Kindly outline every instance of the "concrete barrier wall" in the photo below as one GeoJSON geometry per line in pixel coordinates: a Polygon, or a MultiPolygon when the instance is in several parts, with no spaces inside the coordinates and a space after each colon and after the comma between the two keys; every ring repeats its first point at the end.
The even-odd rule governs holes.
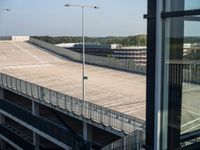
{"type": "MultiPolygon", "coordinates": [[[[146,74],[146,65],[144,65],[137,63],[130,59],[120,59],[105,57],[90,55],[86,54],[86,63],[90,64],[95,65],[112,68],[126,71],[138,73],[142,74],[146,74]]],[[[59,47],[56,46],[30,37],[29,43],[30,42],[38,46],[46,49],[52,52],[65,57],[71,60],[75,61],[82,62],[82,54],[78,53],[68,49],[66,49],[59,47]]]]}
{"type": "Polygon", "coordinates": [[[65,57],[75,61],[80,61],[81,59],[81,54],[74,52],[73,51],[64,49],[65,48],[58,47],[54,45],[38,40],[31,37],[30,36],[29,42],[30,42],[38,46],[46,49],[52,52],[65,57]]]}
{"type": "Polygon", "coordinates": [[[13,41],[29,41],[29,36],[12,36],[11,39],[13,41]]]}
{"type": "Polygon", "coordinates": [[[12,37],[10,36],[2,36],[1,35],[0,40],[12,40],[12,37]]]}
{"type": "Polygon", "coordinates": [[[25,41],[29,41],[29,36],[2,36],[1,38],[0,36],[0,40],[4,40],[13,41],[20,41],[18,42],[22,41],[20,42],[25,41]]]}

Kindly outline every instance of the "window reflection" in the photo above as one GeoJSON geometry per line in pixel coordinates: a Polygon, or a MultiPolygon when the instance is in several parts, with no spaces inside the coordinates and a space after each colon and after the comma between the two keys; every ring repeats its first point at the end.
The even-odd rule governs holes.
{"type": "Polygon", "coordinates": [[[198,0],[168,0],[166,1],[165,2],[165,10],[168,11],[178,11],[187,10],[200,9],[200,1],[198,0]]]}
{"type": "Polygon", "coordinates": [[[183,81],[182,86],[183,84],[182,99],[182,109],[181,130],[181,134],[191,132],[200,129],[200,32],[198,29],[199,25],[200,27],[199,16],[192,16],[190,17],[194,19],[188,21],[188,19],[184,22],[185,26],[184,33],[185,33],[183,55],[183,60],[185,64],[183,68],[183,81]]]}
{"type": "Polygon", "coordinates": [[[174,136],[174,132],[177,137],[168,137],[169,141],[178,147],[178,140],[175,142],[169,140],[180,139],[180,135],[190,134],[200,130],[200,29],[199,31],[200,21],[199,16],[191,16],[189,17],[183,17],[167,18],[165,21],[165,34],[164,57],[164,83],[163,104],[164,110],[168,110],[168,116],[164,117],[164,119],[168,120],[168,134],[174,136]]]}

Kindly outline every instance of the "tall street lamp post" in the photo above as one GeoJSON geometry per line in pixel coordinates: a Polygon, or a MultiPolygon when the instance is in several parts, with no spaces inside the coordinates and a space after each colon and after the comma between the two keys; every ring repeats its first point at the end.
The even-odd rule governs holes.
{"type": "MultiPolygon", "coordinates": [[[[98,8],[100,7],[89,5],[81,5],[69,4],[64,5],[67,7],[78,7],[82,9],[82,41],[83,45],[82,58],[83,58],[82,61],[82,98],[84,102],[85,100],[85,81],[87,78],[87,76],[85,74],[85,8],[99,9],[98,8]]],[[[84,104],[83,111],[85,107],[85,101],[84,104]]]]}
{"type": "MultiPolygon", "coordinates": [[[[100,7],[89,5],[79,5],[69,4],[64,5],[67,7],[78,7],[82,9],[82,42],[83,46],[82,61],[82,97],[83,101],[82,114],[84,117],[85,113],[85,81],[87,78],[87,76],[85,74],[85,28],[84,30],[85,26],[85,8],[99,9],[98,8],[100,7]]],[[[86,122],[83,122],[83,140],[84,138],[85,142],[87,141],[91,141],[91,137],[92,135],[91,131],[90,126],[88,126],[86,122]]]]}

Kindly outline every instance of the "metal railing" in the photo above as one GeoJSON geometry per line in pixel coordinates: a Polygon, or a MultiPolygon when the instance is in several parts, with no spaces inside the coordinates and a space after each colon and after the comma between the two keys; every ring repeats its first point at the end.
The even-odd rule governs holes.
{"type": "Polygon", "coordinates": [[[144,144],[145,144],[145,133],[146,132],[137,130],[135,131],[129,135],[126,136],[106,146],[101,149],[102,150],[138,150],[142,149],[144,144]]]}
{"type": "Polygon", "coordinates": [[[199,131],[193,131],[195,132],[188,133],[181,135],[180,146],[174,150],[186,150],[195,149],[199,149],[200,145],[200,135],[199,131]]]}
{"type": "Polygon", "coordinates": [[[184,64],[182,65],[178,64],[174,64],[180,67],[178,68],[182,67],[183,71],[183,81],[187,83],[195,84],[200,85],[200,64],[198,63],[195,63],[191,64],[184,64]]]}
{"type": "Polygon", "coordinates": [[[60,108],[66,112],[75,114],[76,115],[81,116],[85,118],[112,128],[127,133],[131,133],[136,130],[145,130],[145,121],[141,120],[113,110],[103,107],[97,105],[89,102],[85,101],[85,108],[83,111],[83,101],[79,99],[57,92],[41,86],[22,80],[16,78],[2,73],[0,73],[0,87],[7,89],[13,90],[19,94],[24,95],[26,95],[34,99],[38,100],[42,103],[49,104],[56,107],[60,108]]]}
{"type": "Polygon", "coordinates": [[[54,123],[44,118],[39,117],[32,115],[32,113],[19,106],[8,101],[2,100],[0,100],[0,109],[1,109],[12,115],[22,121],[27,123],[28,124],[41,131],[60,141],[73,148],[79,148],[84,146],[84,140],[78,136],[71,133],[70,130],[69,130],[54,123]]]}
{"type": "MultiPolygon", "coordinates": [[[[146,65],[139,63],[134,62],[134,60],[130,59],[121,59],[111,58],[107,57],[97,56],[86,54],[86,63],[95,65],[107,67],[132,72],[143,74],[146,74],[146,65]]],[[[29,42],[34,44],[38,46],[46,49],[52,52],[65,57],[73,61],[82,62],[82,54],[73,51],[68,49],[66,49],[59,47],[56,46],[30,37],[29,42]]]]}

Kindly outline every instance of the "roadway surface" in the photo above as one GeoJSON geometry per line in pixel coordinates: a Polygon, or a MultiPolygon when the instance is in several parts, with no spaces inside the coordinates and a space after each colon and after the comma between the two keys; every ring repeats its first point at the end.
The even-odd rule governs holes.
{"type": "MultiPolygon", "coordinates": [[[[67,95],[82,99],[82,64],[70,61],[55,55],[43,49],[31,44],[26,42],[0,41],[0,71],[4,73],[29,82],[60,92],[67,95]]],[[[146,98],[145,99],[146,78],[145,76],[109,69],[94,66],[90,65],[86,65],[86,72],[88,79],[86,82],[86,101],[126,114],[140,119],[145,120],[145,116],[146,98]]]]}
{"type": "Polygon", "coordinates": [[[182,110],[181,127],[181,131],[182,133],[186,133],[198,130],[200,129],[200,86],[198,85],[193,84],[189,83],[183,83],[182,103],[182,110]]]}

